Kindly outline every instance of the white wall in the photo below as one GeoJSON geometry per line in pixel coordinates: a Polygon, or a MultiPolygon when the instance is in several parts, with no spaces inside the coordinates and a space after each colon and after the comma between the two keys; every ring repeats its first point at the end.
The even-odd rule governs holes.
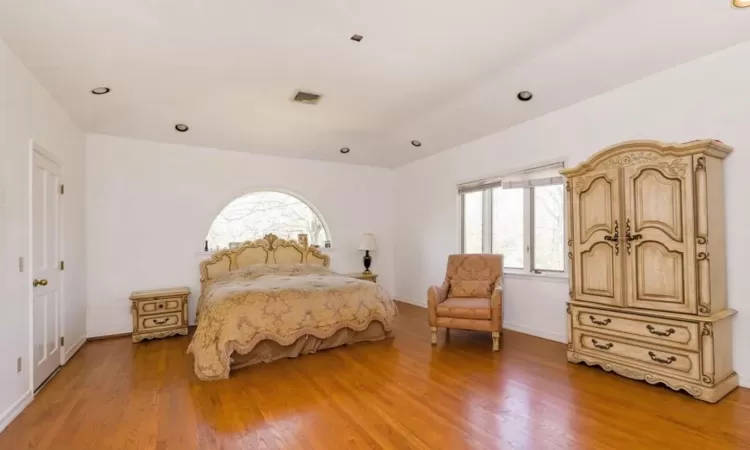
{"type": "Polygon", "coordinates": [[[373,270],[381,275],[379,282],[392,293],[394,283],[392,217],[394,170],[327,162],[264,156],[232,151],[167,144],[90,134],[87,138],[88,278],[88,334],[93,336],[130,332],[132,328],[128,297],[132,290],[188,285],[193,292],[190,298],[190,317],[192,322],[200,285],[198,269],[200,261],[206,257],[202,252],[205,238],[213,219],[231,200],[246,193],[263,188],[278,188],[296,193],[315,206],[329,226],[332,240],[331,267],[338,271],[362,271],[362,254],[357,248],[362,232],[376,233],[378,250],[373,253],[373,270]]]}
{"type": "Polygon", "coordinates": [[[64,258],[67,268],[63,274],[65,310],[63,320],[63,328],[68,356],[75,345],[85,339],[85,289],[84,156],[84,136],[62,108],[57,104],[10,51],[0,40],[0,431],[31,397],[30,292],[31,287],[30,258],[30,164],[32,139],[62,162],[62,180],[67,188],[64,198],[64,258]],[[27,268],[23,273],[19,272],[18,257],[23,257],[27,268]],[[23,357],[23,371],[16,373],[16,359],[23,357]]]}
{"type": "MultiPolygon", "coordinates": [[[[737,150],[726,160],[726,182],[729,303],[739,313],[735,320],[735,367],[745,386],[750,386],[750,353],[744,344],[750,341],[750,297],[747,282],[747,256],[750,252],[750,213],[747,203],[750,194],[750,76],[750,42],[674,68],[537,119],[397,169],[395,216],[399,230],[395,241],[397,268],[396,295],[419,304],[425,304],[427,287],[442,280],[447,255],[459,250],[458,204],[455,187],[458,183],[563,157],[572,165],[580,162],[598,150],[621,141],[635,139],[654,139],[666,141],[686,141],[703,138],[717,138],[733,146],[737,150]]],[[[509,327],[563,341],[565,334],[565,305],[569,286],[530,279],[510,279],[506,280],[506,321],[509,327]]]]}

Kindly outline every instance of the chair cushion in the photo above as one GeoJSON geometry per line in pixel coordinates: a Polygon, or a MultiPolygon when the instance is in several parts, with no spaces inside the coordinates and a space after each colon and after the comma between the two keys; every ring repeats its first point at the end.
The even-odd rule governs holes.
{"type": "Polygon", "coordinates": [[[486,298],[449,298],[437,305],[437,316],[444,317],[489,320],[491,319],[490,299],[486,298]]]}
{"type": "Polygon", "coordinates": [[[492,287],[493,289],[493,283],[489,281],[479,280],[456,280],[450,282],[450,288],[447,296],[450,298],[487,298],[491,297],[492,287]]]}

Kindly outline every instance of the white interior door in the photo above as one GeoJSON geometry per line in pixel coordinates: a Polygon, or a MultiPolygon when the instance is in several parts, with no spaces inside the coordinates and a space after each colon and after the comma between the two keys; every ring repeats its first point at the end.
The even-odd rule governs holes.
{"type": "Polygon", "coordinates": [[[60,168],[57,164],[34,150],[33,155],[32,188],[32,254],[33,304],[32,308],[33,322],[33,382],[36,391],[55,371],[60,365],[61,307],[60,244],[60,168]]]}

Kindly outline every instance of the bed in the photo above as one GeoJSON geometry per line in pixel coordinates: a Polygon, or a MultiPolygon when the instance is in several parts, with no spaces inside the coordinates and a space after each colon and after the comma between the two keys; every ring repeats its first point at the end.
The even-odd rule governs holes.
{"type": "Polygon", "coordinates": [[[201,290],[197,311],[197,328],[188,349],[194,356],[194,371],[200,380],[227,379],[231,370],[259,363],[294,357],[321,350],[364,341],[376,341],[391,337],[397,311],[395,304],[386,290],[377,284],[337,274],[328,269],[330,258],[314,247],[307,246],[304,238],[298,242],[269,235],[262,239],[246,243],[235,249],[220,251],[200,264],[201,290]]]}

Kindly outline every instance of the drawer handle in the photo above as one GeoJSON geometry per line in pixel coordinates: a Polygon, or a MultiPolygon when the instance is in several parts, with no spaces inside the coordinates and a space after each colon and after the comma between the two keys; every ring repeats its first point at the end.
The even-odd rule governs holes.
{"type": "Polygon", "coordinates": [[[591,315],[590,314],[590,319],[593,324],[601,326],[607,326],[610,322],[611,324],[611,319],[608,318],[602,321],[600,321],[596,320],[595,316],[591,315]]]}
{"type": "Polygon", "coordinates": [[[162,319],[153,319],[153,323],[157,325],[163,325],[167,323],[168,323],[170,318],[166,318],[162,319]]]}
{"type": "Polygon", "coordinates": [[[677,357],[671,356],[666,359],[659,358],[654,352],[649,351],[648,354],[653,361],[663,364],[670,364],[676,361],[677,357]]]}
{"type": "Polygon", "coordinates": [[[162,303],[160,304],[158,304],[158,308],[161,309],[165,308],[164,307],[164,304],[162,303]]]}
{"type": "Polygon", "coordinates": [[[612,348],[614,344],[610,342],[611,343],[603,344],[599,344],[597,340],[596,339],[592,339],[592,344],[597,348],[603,350],[608,350],[612,348]]]}
{"type": "Polygon", "coordinates": [[[647,328],[650,333],[659,336],[663,337],[667,337],[674,333],[675,333],[675,331],[672,327],[662,332],[657,330],[651,325],[647,325],[647,328]]]}

